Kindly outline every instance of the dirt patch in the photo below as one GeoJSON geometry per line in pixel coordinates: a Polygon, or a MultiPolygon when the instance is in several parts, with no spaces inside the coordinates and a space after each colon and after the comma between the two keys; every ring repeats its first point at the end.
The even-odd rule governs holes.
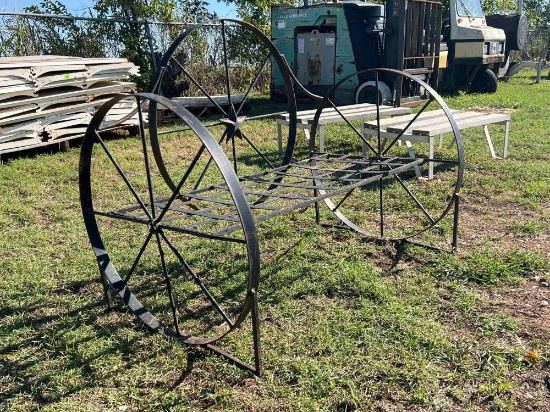
{"type": "MultiPolygon", "coordinates": [[[[481,311],[488,314],[503,314],[512,318],[517,325],[516,335],[523,343],[526,349],[524,355],[527,362],[531,361],[530,367],[522,371],[510,371],[508,378],[516,383],[517,389],[512,396],[517,406],[512,410],[525,411],[550,411],[550,363],[543,357],[548,355],[548,343],[550,339],[550,272],[542,271],[534,274],[520,285],[503,285],[492,288],[476,287],[481,297],[479,301],[481,311]]],[[[513,249],[533,252],[545,259],[550,259],[550,219],[546,212],[550,207],[550,202],[546,202],[537,210],[524,206],[517,202],[497,197],[486,199],[476,196],[475,200],[466,199],[462,203],[460,223],[459,252],[472,252],[489,244],[496,250],[505,252],[513,249]]]]}
{"type": "Polygon", "coordinates": [[[540,210],[535,210],[522,205],[520,203],[496,197],[489,199],[476,197],[474,201],[467,198],[462,200],[460,220],[459,251],[471,252],[482,246],[489,244],[499,250],[508,250],[513,249],[533,251],[544,258],[550,260],[550,217],[543,211],[550,210],[550,202],[541,205],[540,210]]]}
{"type": "Polygon", "coordinates": [[[549,285],[550,277],[550,272],[542,276],[537,275],[520,285],[507,285],[496,288],[480,289],[479,292],[482,297],[480,301],[482,305],[481,309],[489,313],[501,312],[515,319],[519,329],[518,336],[531,340],[550,340],[550,289],[549,285]]]}

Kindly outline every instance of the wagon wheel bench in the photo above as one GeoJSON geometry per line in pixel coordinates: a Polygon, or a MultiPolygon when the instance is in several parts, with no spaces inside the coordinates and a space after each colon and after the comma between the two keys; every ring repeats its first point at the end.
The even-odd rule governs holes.
{"type": "MultiPolygon", "coordinates": [[[[116,96],[97,111],[88,128],[82,145],[79,175],[81,203],[86,228],[99,268],[107,300],[110,304],[114,292],[151,330],[163,332],[177,341],[207,348],[256,374],[261,374],[260,327],[258,301],[260,278],[260,245],[256,224],[309,205],[315,206],[317,223],[321,221],[320,203],[324,202],[343,227],[347,227],[373,238],[406,239],[431,230],[452,210],[452,248],[456,247],[459,193],[462,184],[463,158],[460,135],[450,110],[430,86],[408,74],[388,69],[369,70],[376,82],[381,70],[416,81],[427,91],[424,108],[437,104],[446,115],[453,131],[454,151],[445,150],[440,157],[429,158],[419,153],[413,159],[393,141],[383,148],[380,136],[374,144],[363,137],[360,127],[344,118],[345,126],[327,139],[326,145],[339,150],[324,153],[312,151],[301,159],[294,159],[295,125],[290,124],[285,154],[276,165],[266,160],[278,152],[275,137],[266,140],[265,132],[246,128],[247,119],[232,104],[217,126],[208,128],[184,108],[165,97],[152,93],[116,96]],[[105,140],[100,124],[115,105],[122,100],[134,100],[139,108],[140,132],[136,143],[129,140],[105,140]],[[213,345],[240,327],[250,330],[253,349],[250,362],[213,345]],[[164,131],[157,125],[156,112],[161,107],[179,120],[181,127],[164,131]],[[425,169],[433,163],[437,165],[438,183],[415,178],[414,167],[425,169]],[[371,149],[369,156],[360,154],[364,143],[371,149]],[[149,121],[145,121],[144,111],[147,104],[149,121]]],[[[266,47],[266,60],[272,57],[284,74],[288,69],[266,37],[243,23],[222,19],[222,38],[229,23],[252,30],[266,47]]],[[[311,138],[314,147],[318,120],[326,109],[336,109],[330,98],[334,89],[324,98],[314,116],[311,138]]],[[[291,120],[297,118],[292,84],[288,75],[288,107],[291,120]]],[[[224,66],[229,66],[224,42],[224,66]]],[[[227,78],[228,100],[233,93],[227,78]]],[[[267,70],[264,63],[258,71],[267,70]]],[[[185,41],[185,33],[177,42],[185,41]]]]}

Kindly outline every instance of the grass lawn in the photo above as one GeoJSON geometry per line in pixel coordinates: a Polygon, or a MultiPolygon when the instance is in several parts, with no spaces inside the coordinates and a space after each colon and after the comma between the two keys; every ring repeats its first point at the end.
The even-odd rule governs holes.
{"type": "MultiPolygon", "coordinates": [[[[512,116],[508,159],[492,159],[481,127],[463,132],[466,168],[462,191],[458,253],[450,254],[416,246],[370,241],[351,231],[339,231],[315,224],[315,211],[311,208],[293,212],[257,225],[262,259],[259,299],[264,375],[258,378],[199,348],[182,345],[162,334],[152,333],[119,302],[107,311],[96,262],[85,229],[80,206],[78,182],[79,151],[25,154],[4,159],[0,174],[0,411],[200,411],[550,411],[550,79],[534,84],[535,72],[527,70],[501,83],[494,95],[459,95],[444,98],[450,107],[508,113],[512,116]]],[[[226,251],[211,241],[193,240],[182,244],[190,261],[212,265],[221,278],[216,287],[233,291],[227,299],[238,301],[245,279],[233,274],[246,263],[242,252],[231,250],[238,259],[224,257],[226,251]]],[[[161,277],[153,282],[144,275],[158,270],[145,256],[136,286],[152,306],[165,306],[157,292],[166,289],[161,277]]],[[[120,222],[109,228],[113,257],[122,257],[141,239],[131,226],[120,222]]],[[[221,347],[246,359],[250,357],[250,325],[245,322],[242,328],[224,337],[221,347]]],[[[100,166],[93,169],[104,204],[117,203],[122,195],[100,166]]],[[[110,139],[109,145],[123,154],[124,164],[133,165],[142,143],[134,138],[110,139]]],[[[166,158],[191,154],[184,141],[167,142],[166,158]]],[[[276,129],[265,121],[256,121],[257,135],[270,137],[275,146],[276,129]]],[[[190,313],[201,303],[189,300],[188,324],[200,329],[207,327],[190,313]]],[[[491,130],[496,149],[502,150],[504,127],[494,125],[491,130]]],[[[179,293],[193,285],[181,281],[179,293]]]]}

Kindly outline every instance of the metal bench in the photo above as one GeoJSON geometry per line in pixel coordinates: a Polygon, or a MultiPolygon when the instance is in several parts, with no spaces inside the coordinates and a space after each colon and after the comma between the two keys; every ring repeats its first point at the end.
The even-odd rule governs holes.
{"type": "MultiPolygon", "coordinates": [[[[337,229],[351,229],[367,237],[402,242],[413,238],[420,242],[442,235],[440,246],[452,238],[452,250],[457,246],[459,200],[464,166],[460,134],[448,107],[431,87],[411,74],[389,69],[372,69],[345,77],[329,90],[312,117],[310,147],[294,151],[296,132],[296,104],[290,70],[272,43],[261,31],[250,24],[223,18],[218,26],[199,24],[190,28],[176,40],[160,63],[161,70],[152,92],[115,96],[94,114],[82,143],[79,173],[80,200],[86,229],[98,267],[107,302],[111,307],[114,294],[151,330],[165,333],[173,341],[206,348],[257,374],[261,373],[259,296],[261,260],[260,247],[278,234],[259,235],[258,231],[277,227],[273,220],[291,211],[313,205],[315,221],[337,229]],[[221,30],[224,36],[227,25],[237,25],[257,36],[266,53],[248,90],[272,67],[266,63],[273,58],[285,81],[288,102],[289,132],[284,156],[279,156],[273,130],[242,114],[242,106],[232,104],[229,53],[220,53],[227,78],[225,82],[229,104],[228,110],[214,103],[223,117],[213,127],[203,123],[182,106],[161,95],[164,73],[170,72],[168,64],[188,38],[193,40],[204,26],[210,36],[213,29],[221,30]],[[453,130],[455,151],[442,159],[412,158],[400,147],[381,149],[380,139],[372,145],[350,119],[357,115],[351,112],[346,115],[331,102],[338,88],[353,76],[364,75],[378,80],[380,72],[414,82],[426,92],[425,106],[437,105],[444,110],[453,130]],[[134,101],[138,107],[139,135],[123,140],[107,140],[101,125],[120,101],[134,101]],[[341,127],[327,129],[327,143],[331,153],[318,153],[313,150],[319,126],[327,119],[343,122],[341,127]],[[414,167],[424,170],[434,161],[439,166],[437,187],[415,176],[414,167]],[[251,351],[218,347],[230,333],[234,344],[250,345],[251,351]],[[162,108],[175,123],[164,128],[156,116],[162,108]],[[368,156],[360,154],[363,142],[375,153],[368,156]],[[321,210],[320,203],[325,203],[329,211],[321,210]],[[228,351],[242,353],[239,359],[228,351]]],[[[393,109],[374,105],[373,111],[379,122],[393,109]]],[[[206,94],[209,85],[203,85],[189,73],[206,94]]]]}
{"type": "MultiPolygon", "coordinates": [[[[413,114],[376,121],[371,121],[363,123],[363,136],[377,136],[388,141],[401,140],[407,144],[411,157],[415,156],[411,142],[426,142],[429,146],[428,158],[434,158],[434,138],[439,134],[439,148],[443,142],[443,135],[453,131],[444,112],[440,109],[419,114],[413,114]]],[[[480,112],[451,110],[459,130],[483,126],[488,145],[493,158],[501,158],[496,155],[490,134],[487,125],[496,124],[505,124],[505,131],[503,152],[502,159],[507,157],[510,117],[506,114],[488,114],[480,112]]],[[[433,164],[429,164],[428,179],[433,179],[433,164]]],[[[367,148],[363,145],[363,153],[366,154],[367,148]]]]}
{"type": "MultiPolygon", "coordinates": [[[[412,113],[411,109],[406,107],[378,106],[376,104],[364,103],[325,109],[322,113],[317,123],[317,131],[319,138],[319,151],[324,153],[324,129],[322,125],[360,119],[363,121],[380,116],[394,116],[412,113]]],[[[313,110],[308,110],[300,111],[296,113],[297,118],[296,127],[303,130],[309,142],[310,132],[314,123],[314,119],[317,109],[313,110]]],[[[277,120],[279,153],[283,153],[283,147],[282,126],[289,126],[290,122],[290,116],[287,112],[286,114],[280,114],[277,120]]]]}

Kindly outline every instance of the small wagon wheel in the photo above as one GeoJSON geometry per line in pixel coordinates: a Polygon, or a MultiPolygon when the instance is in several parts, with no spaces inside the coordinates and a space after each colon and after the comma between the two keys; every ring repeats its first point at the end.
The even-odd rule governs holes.
{"type": "MultiPolygon", "coordinates": [[[[259,247],[252,213],[229,161],[209,131],[188,111],[164,97],[148,93],[116,96],[101,107],[94,116],[88,128],[82,145],[79,174],[81,203],[86,229],[96,257],[107,292],[114,291],[134,313],[151,329],[165,333],[184,343],[209,346],[238,327],[252,310],[254,342],[258,345],[257,302],[256,293],[259,281],[259,247]],[[153,158],[145,107],[152,102],[175,117],[187,127],[166,137],[173,139],[174,145],[164,159],[174,176],[178,175],[175,188],[168,186],[153,158]],[[114,108],[121,101],[134,103],[139,111],[139,137],[122,139],[105,139],[104,122],[115,117],[114,108]],[[193,190],[198,176],[190,172],[189,162],[205,165],[210,160],[212,180],[208,189],[193,190]],[[199,159],[190,153],[202,146],[202,155],[199,159]],[[184,199],[178,194],[182,192],[188,193],[184,199]]],[[[258,348],[255,354],[256,368],[245,365],[259,374],[258,348]]]]}
{"type": "MultiPolygon", "coordinates": [[[[184,93],[195,98],[199,98],[208,105],[211,116],[205,118],[201,111],[197,116],[201,118],[223,148],[237,174],[241,176],[287,164],[292,158],[296,135],[296,105],[292,81],[286,63],[273,44],[260,30],[248,23],[231,19],[221,19],[195,25],[189,28],[174,41],[162,59],[152,92],[168,96],[180,103],[184,98],[174,95],[174,82],[178,85],[184,84],[190,88],[184,93]],[[271,101],[253,103],[245,114],[246,101],[266,89],[261,85],[270,80],[271,64],[278,66],[286,86],[286,96],[279,96],[284,101],[275,112],[271,101]],[[276,116],[288,113],[288,136],[281,139],[286,146],[281,156],[277,143],[276,116]],[[265,121],[260,124],[253,120],[273,117],[271,125],[267,127],[265,121]],[[197,64],[206,55],[208,60],[202,66],[197,64]]],[[[175,182],[168,167],[163,162],[162,134],[152,130],[151,137],[155,159],[167,183],[174,189],[175,182]]],[[[150,122],[157,123],[155,102],[150,103],[150,122]]]]}
{"type": "MultiPolygon", "coordinates": [[[[458,127],[451,111],[443,100],[427,83],[407,73],[389,69],[367,69],[375,84],[389,78],[394,78],[394,84],[401,84],[421,91],[423,95],[419,105],[412,114],[401,118],[401,129],[385,129],[387,122],[395,123],[399,116],[387,121],[383,116],[383,106],[388,103],[375,103],[377,117],[362,125],[360,121],[350,121],[339,111],[345,126],[325,130],[325,151],[332,153],[356,154],[367,158],[374,164],[384,177],[378,181],[360,189],[353,190],[337,198],[327,198],[325,202],[329,208],[343,224],[369,237],[402,240],[433,229],[434,233],[445,229],[434,229],[454,207],[455,217],[452,229],[454,248],[456,244],[457,217],[459,193],[462,183],[464,168],[463,147],[458,127]],[[435,136],[432,147],[434,153],[430,153],[429,137],[416,133],[420,129],[426,129],[436,114],[439,122],[445,123],[446,134],[435,136]],[[409,159],[414,156],[420,163],[406,171],[392,174],[391,159],[409,159]]],[[[337,108],[331,97],[338,94],[338,88],[348,83],[355,73],[339,81],[325,96],[316,113],[312,127],[312,142],[313,147],[324,108],[337,108]]],[[[359,177],[365,171],[357,170],[350,172],[359,177]]],[[[317,185],[322,186],[321,179],[317,179],[317,185]]]]}

